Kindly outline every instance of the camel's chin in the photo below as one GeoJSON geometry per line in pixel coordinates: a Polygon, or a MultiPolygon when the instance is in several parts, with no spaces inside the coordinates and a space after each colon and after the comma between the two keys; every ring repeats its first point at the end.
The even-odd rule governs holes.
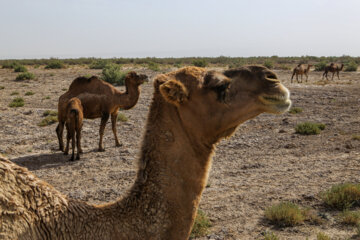
{"type": "Polygon", "coordinates": [[[269,104],[270,103],[265,104],[265,112],[271,113],[274,114],[281,114],[287,112],[290,108],[292,103],[290,99],[285,99],[287,100],[275,103],[269,104]]]}

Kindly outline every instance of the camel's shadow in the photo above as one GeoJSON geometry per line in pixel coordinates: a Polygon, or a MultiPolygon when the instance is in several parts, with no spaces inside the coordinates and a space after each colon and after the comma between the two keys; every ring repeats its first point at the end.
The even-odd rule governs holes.
{"type": "Polygon", "coordinates": [[[24,156],[16,158],[12,158],[11,161],[19,165],[27,168],[30,170],[36,170],[44,168],[52,168],[60,166],[66,164],[72,164],[75,162],[69,162],[69,156],[64,155],[61,151],[58,153],[40,154],[36,155],[24,156]]]}

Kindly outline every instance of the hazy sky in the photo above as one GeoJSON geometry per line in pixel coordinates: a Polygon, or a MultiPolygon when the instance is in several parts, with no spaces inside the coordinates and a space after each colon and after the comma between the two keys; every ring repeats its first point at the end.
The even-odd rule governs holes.
{"type": "Polygon", "coordinates": [[[354,0],[178,0],[0,0],[0,59],[12,58],[87,57],[148,57],[222,56],[299,56],[304,55],[327,56],[338,56],[343,55],[360,56],[360,0],[354,0]]]}

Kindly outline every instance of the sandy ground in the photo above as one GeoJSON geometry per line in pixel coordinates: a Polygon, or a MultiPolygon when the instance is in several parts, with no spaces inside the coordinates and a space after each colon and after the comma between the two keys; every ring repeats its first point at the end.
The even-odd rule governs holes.
{"type": "MultiPolygon", "coordinates": [[[[294,106],[303,108],[303,112],[298,114],[271,115],[264,114],[243,124],[231,138],[223,141],[217,146],[208,185],[203,194],[200,207],[210,218],[212,224],[208,236],[201,239],[263,239],[263,232],[271,231],[283,239],[316,239],[317,232],[322,232],[337,239],[356,239],[356,228],[340,225],[338,218],[339,212],[326,210],[317,194],[335,184],[346,182],[360,182],[360,142],[351,138],[353,134],[360,135],[360,73],[341,73],[341,79],[327,82],[321,81],[321,73],[311,72],[308,83],[290,83],[291,71],[276,71],[280,78],[291,91],[294,106]],[[296,227],[275,228],[264,219],[264,209],[281,201],[292,201],[303,207],[312,208],[325,218],[323,223],[319,225],[304,224],[296,227]],[[295,124],[306,121],[326,123],[326,129],[318,135],[306,136],[295,134],[295,124]]],[[[40,177],[71,197],[97,203],[114,200],[126,193],[134,180],[138,153],[148,109],[153,90],[151,82],[142,86],[142,92],[138,103],[133,109],[123,112],[128,118],[128,122],[118,122],[118,131],[121,147],[115,148],[114,139],[109,123],[105,132],[105,152],[97,152],[99,120],[85,120],[83,130],[83,144],[84,153],[81,160],[74,163],[67,162],[69,157],[57,151],[58,145],[55,132],[56,124],[44,127],[37,126],[45,110],[56,110],[58,97],[66,90],[73,79],[81,75],[90,74],[99,74],[100,70],[92,70],[81,67],[71,67],[66,69],[59,70],[29,69],[38,76],[36,80],[24,81],[15,81],[16,73],[6,69],[0,69],[0,86],[6,87],[0,91],[0,153],[4,154],[17,163],[28,168],[40,177]],[[17,96],[25,98],[25,107],[11,108],[7,105],[17,96]],[[25,96],[27,91],[32,91],[35,95],[25,96]],[[17,90],[20,95],[10,95],[17,90]]],[[[158,73],[143,69],[135,69],[140,72],[148,74],[151,78],[158,73]]]]}

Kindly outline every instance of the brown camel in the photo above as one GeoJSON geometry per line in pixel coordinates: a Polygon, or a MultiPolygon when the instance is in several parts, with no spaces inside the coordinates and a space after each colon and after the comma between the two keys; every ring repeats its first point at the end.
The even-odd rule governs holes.
{"type": "MultiPolygon", "coordinates": [[[[58,119],[59,123],[56,129],[60,150],[63,151],[63,131],[66,118],[66,106],[69,99],[73,97],[78,97],[82,104],[84,111],[84,118],[90,119],[101,118],[101,121],[99,133],[100,137],[99,144],[99,151],[104,151],[103,143],[103,136],[106,124],[111,114],[112,129],[115,139],[115,145],[120,147],[120,145],[117,135],[116,122],[119,108],[127,110],[135,106],[138,100],[140,92],[139,86],[146,81],[148,81],[147,76],[143,74],[139,75],[134,72],[129,72],[125,78],[126,92],[121,92],[109,83],[103,81],[95,76],[89,78],[83,77],[76,78],[71,84],[67,92],[60,96],[58,106],[58,119]]],[[[82,152],[81,145],[80,147],[80,152],[82,152]]]]}
{"type": "Polygon", "coordinates": [[[329,64],[331,65],[325,67],[324,72],[322,78],[323,79],[324,79],[324,75],[328,81],[328,72],[331,72],[332,74],[332,80],[333,80],[335,73],[336,73],[339,80],[340,80],[339,76],[339,72],[343,70],[344,64],[340,64],[342,65],[340,66],[334,63],[329,64]]]}
{"type": "Polygon", "coordinates": [[[291,78],[291,82],[292,84],[294,75],[296,75],[296,79],[298,83],[300,83],[298,77],[299,74],[301,77],[301,84],[302,82],[302,78],[304,74],[306,77],[306,83],[308,79],[308,74],[312,65],[310,64],[308,64],[307,68],[302,64],[298,64],[298,65],[295,69],[294,67],[293,73],[291,78]]]}
{"type": "Polygon", "coordinates": [[[75,134],[76,136],[76,143],[77,151],[76,160],[80,160],[80,151],[81,133],[83,118],[83,108],[81,102],[78,98],[75,97],[70,99],[67,105],[66,112],[66,121],[67,137],[67,141],[65,150],[64,154],[67,155],[69,151],[69,143],[71,138],[72,144],[72,155],[70,161],[74,161],[75,143],[75,134]]]}
{"type": "Polygon", "coordinates": [[[222,138],[230,136],[240,124],[264,112],[279,114],[289,109],[290,105],[289,92],[279,81],[273,72],[262,66],[249,66],[222,72],[207,71],[203,68],[187,67],[171,73],[159,75],[154,82],[154,92],[145,130],[138,165],[137,177],[127,196],[115,202],[99,205],[90,204],[66,197],[28,171],[5,159],[0,159],[0,223],[0,236],[9,239],[138,239],[162,239],[183,240],[188,239],[192,227],[203,190],[206,184],[216,143],[222,138]]]}

